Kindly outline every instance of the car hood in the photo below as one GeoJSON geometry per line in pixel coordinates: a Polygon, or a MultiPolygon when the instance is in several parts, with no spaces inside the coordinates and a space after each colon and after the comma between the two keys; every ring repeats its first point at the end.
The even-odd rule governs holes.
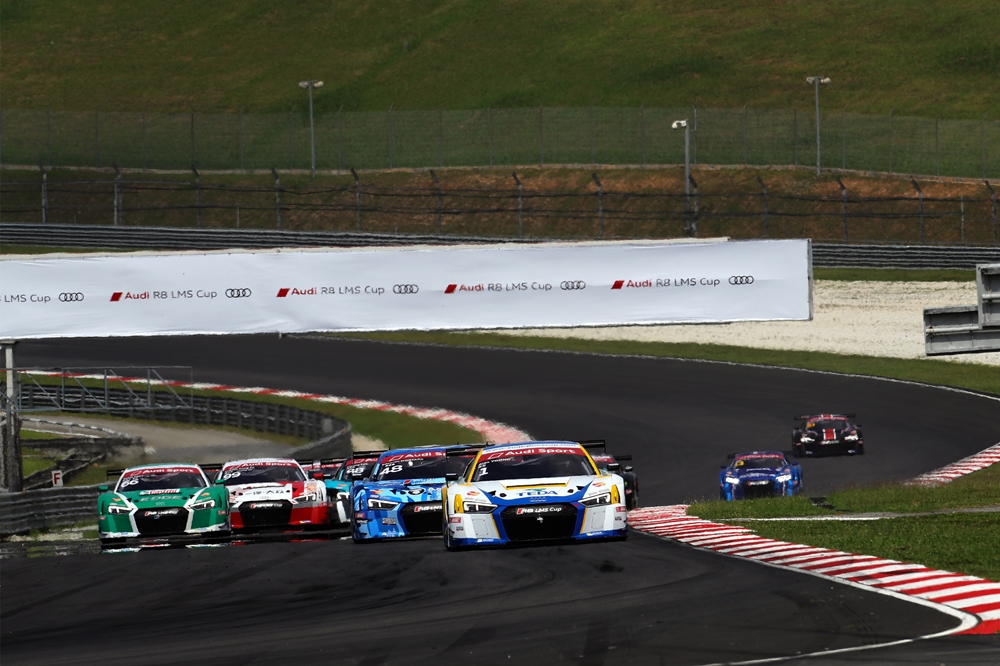
{"type": "Polygon", "coordinates": [[[442,498],[441,490],[445,482],[445,478],[436,478],[432,479],[399,480],[383,481],[369,481],[364,483],[363,490],[373,497],[388,499],[405,503],[438,501],[442,498]]]}
{"type": "Polygon", "coordinates": [[[582,495],[592,484],[605,483],[610,490],[612,477],[581,476],[549,478],[505,480],[499,481],[479,481],[472,483],[478,490],[487,495],[508,501],[519,500],[530,500],[534,498],[550,500],[560,498],[572,499],[582,495]]]}
{"type": "Polygon", "coordinates": [[[120,492],[114,494],[126,499],[137,507],[149,507],[182,506],[197,494],[204,492],[207,496],[209,488],[182,488],[180,489],[171,489],[136,491],[120,492]]]}
{"type": "Polygon", "coordinates": [[[231,502],[241,502],[246,501],[291,499],[303,494],[308,482],[295,481],[282,483],[275,482],[233,485],[227,487],[229,492],[231,502]]]}

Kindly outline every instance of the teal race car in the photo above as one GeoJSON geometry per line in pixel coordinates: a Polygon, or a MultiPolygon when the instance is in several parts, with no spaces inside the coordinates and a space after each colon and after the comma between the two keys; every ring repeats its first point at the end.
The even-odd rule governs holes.
{"type": "Polygon", "coordinates": [[[128,538],[204,537],[209,536],[228,537],[231,532],[228,492],[225,486],[211,483],[198,465],[185,463],[170,463],[139,466],[126,469],[109,471],[107,476],[120,475],[112,490],[106,485],[102,485],[97,504],[99,536],[103,546],[122,544],[128,538]]]}

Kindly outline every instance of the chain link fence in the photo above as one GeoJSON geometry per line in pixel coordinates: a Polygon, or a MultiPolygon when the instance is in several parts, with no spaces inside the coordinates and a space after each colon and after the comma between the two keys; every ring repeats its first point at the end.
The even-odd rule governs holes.
{"type": "MultiPolygon", "coordinates": [[[[315,116],[316,168],[326,170],[549,164],[595,164],[618,165],[677,164],[684,162],[683,132],[671,131],[671,122],[687,118],[693,127],[691,157],[693,164],[746,165],[790,164],[816,166],[815,115],[797,110],[700,108],[541,107],[467,110],[343,112],[315,116]]],[[[287,113],[246,114],[79,112],[0,109],[0,160],[1,164],[156,169],[252,170],[311,168],[311,137],[308,113],[294,108],[287,113]]],[[[822,164],[826,167],[894,173],[986,178],[1000,176],[1000,122],[993,120],[943,120],[893,115],[877,116],[828,111],[821,115],[822,164]]]]}

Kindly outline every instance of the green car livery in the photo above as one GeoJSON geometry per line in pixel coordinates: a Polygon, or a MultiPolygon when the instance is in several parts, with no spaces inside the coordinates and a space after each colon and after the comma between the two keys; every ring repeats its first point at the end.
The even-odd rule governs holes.
{"type": "Polygon", "coordinates": [[[105,543],[140,537],[162,537],[182,535],[226,535],[230,533],[228,493],[224,486],[211,484],[201,468],[196,464],[173,463],[132,467],[124,470],[111,492],[106,485],[101,487],[103,492],[98,498],[99,538],[105,543]]]}

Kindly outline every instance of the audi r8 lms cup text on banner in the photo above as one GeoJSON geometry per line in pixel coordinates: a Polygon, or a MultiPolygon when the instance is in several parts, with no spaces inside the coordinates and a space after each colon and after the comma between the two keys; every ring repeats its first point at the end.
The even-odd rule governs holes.
{"type": "Polygon", "coordinates": [[[15,340],[67,337],[97,337],[285,332],[474,329],[782,320],[809,320],[812,316],[811,247],[808,240],[718,241],[628,241],[429,247],[302,249],[274,251],[162,252],[75,255],[7,256],[0,259],[0,279],[5,287],[0,309],[0,338],[15,340]]]}

